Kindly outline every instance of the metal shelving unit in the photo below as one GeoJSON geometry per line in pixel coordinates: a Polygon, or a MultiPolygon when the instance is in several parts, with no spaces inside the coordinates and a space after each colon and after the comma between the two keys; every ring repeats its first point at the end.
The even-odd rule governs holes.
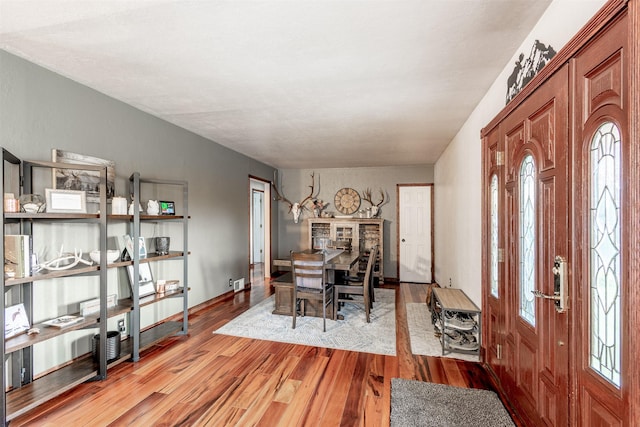
{"type": "Polygon", "coordinates": [[[134,209],[131,226],[131,234],[133,241],[133,275],[135,282],[132,287],[132,316],[131,323],[132,357],[133,361],[139,360],[140,350],[169,336],[177,334],[186,335],[188,331],[188,203],[188,183],[183,181],[152,179],[142,179],[137,171],[129,179],[131,196],[135,207],[140,206],[141,202],[141,185],[150,184],[158,186],[178,186],[182,191],[181,215],[142,215],[138,209],[134,209]],[[182,285],[182,290],[161,294],[155,294],[140,298],[139,293],[139,280],[140,263],[161,261],[181,259],[183,264],[182,285]],[[183,247],[181,251],[173,251],[166,255],[149,254],[146,258],[140,259],[139,238],[141,234],[141,224],[146,222],[178,222],[182,224],[182,231],[183,247]],[[158,302],[166,298],[183,298],[182,322],[164,321],[141,332],[140,307],[158,302]]]}
{"type": "MultiPolygon", "coordinates": [[[[2,193],[16,191],[20,194],[31,194],[34,187],[34,169],[72,169],[99,172],[100,200],[97,213],[41,213],[7,212],[2,211],[3,225],[3,241],[8,227],[22,234],[34,237],[34,224],[78,223],[95,224],[99,229],[99,249],[102,255],[98,265],[83,265],[60,271],[38,272],[26,277],[14,278],[0,278],[0,284],[4,297],[0,316],[4,323],[7,301],[24,304],[31,326],[41,329],[39,334],[30,335],[23,333],[9,338],[5,337],[3,351],[4,368],[0,370],[0,382],[9,385],[8,391],[1,394],[0,415],[4,426],[14,418],[88,380],[101,380],[106,378],[108,367],[129,359],[135,361],[139,360],[140,351],[171,335],[188,333],[188,184],[184,181],[141,179],[137,172],[130,177],[130,188],[135,207],[140,204],[140,186],[146,184],[180,186],[182,194],[181,215],[143,215],[136,211],[131,215],[107,215],[106,184],[106,167],[76,164],[36,161],[23,161],[3,148],[2,176],[6,178],[7,173],[15,174],[15,184],[7,191],[4,178],[2,185],[2,193]],[[84,316],[84,321],[63,329],[49,328],[42,324],[33,324],[33,312],[34,283],[55,279],[64,279],[88,276],[99,276],[100,313],[84,316]],[[181,260],[183,264],[182,289],[140,297],[137,284],[133,284],[131,297],[118,300],[116,306],[107,308],[107,269],[133,266],[134,277],[138,277],[140,265],[146,263],[167,262],[172,260],[181,260]],[[38,378],[33,378],[34,345],[79,329],[97,329],[100,335],[98,361],[94,362],[91,353],[85,354],[38,378]],[[139,258],[138,238],[140,234],[141,224],[147,222],[176,222],[182,225],[183,249],[160,255],[151,253],[144,259],[139,258]],[[107,264],[106,258],[107,244],[107,224],[122,221],[129,224],[135,247],[135,255],[131,261],[118,261],[107,264]],[[169,298],[182,298],[182,321],[162,321],[143,331],[140,330],[140,308],[169,298]],[[129,339],[122,341],[120,356],[117,360],[107,361],[107,319],[125,313],[130,313],[132,327],[129,339]]],[[[4,260],[4,243],[0,248],[4,260]]]]}
{"type": "MultiPolygon", "coordinates": [[[[7,300],[24,305],[31,326],[40,329],[40,333],[29,335],[25,332],[8,338],[4,334],[3,359],[6,363],[0,371],[0,382],[9,385],[9,390],[3,394],[0,409],[2,420],[5,425],[13,418],[87,380],[106,378],[107,369],[106,348],[106,320],[108,314],[106,304],[107,293],[106,256],[102,256],[99,266],[84,266],[61,271],[41,272],[21,278],[0,278],[3,295],[3,307],[0,314],[4,323],[7,300]],[[48,328],[43,324],[33,324],[35,307],[33,303],[34,283],[47,280],[92,276],[99,276],[99,289],[100,309],[98,314],[84,317],[84,321],[63,329],[48,328]],[[97,366],[89,355],[71,360],[62,367],[36,379],[33,371],[34,345],[79,329],[96,329],[100,331],[100,350],[97,366]]],[[[8,166],[19,170],[18,185],[19,194],[32,194],[34,169],[71,169],[97,172],[100,176],[99,186],[100,198],[98,213],[13,213],[2,211],[4,241],[7,228],[19,229],[20,234],[36,238],[33,225],[37,223],[48,224],[73,222],[78,223],[95,224],[99,229],[99,250],[105,255],[107,243],[106,226],[106,167],[75,164],[34,161],[22,161],[3,148],[2,193],[5,193],[4,183],[8,166]]],[[[0,247],[4,259],[4,243],[0,247]]]]}

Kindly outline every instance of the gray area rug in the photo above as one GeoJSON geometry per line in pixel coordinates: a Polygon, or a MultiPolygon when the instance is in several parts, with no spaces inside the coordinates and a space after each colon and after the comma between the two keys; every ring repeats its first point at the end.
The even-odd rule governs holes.
{"type": "Polygon", "coordinates": [[[366,323],[363,305],[347,304],[341,309],[345,320],[327,320],[326,332],[322,332],[322,318],[305,316],[297,318],[296,329],[292,329],[292,316],[276,315],[272,314],[274,307],[274,296],[261,302],[214,332],[221,334],[266,340],[370,353],[388,355],[396,355],[395,291],[390,289],[375,289],[375,303],[370,315],[371,323],[366,323]]]}
{"type": "Polygon", "coordinates": [[[496,393],[488,390],[468,389],[438,384],[395,378],[391,379],[391,404],[390,427],[424,426],[435,427],[510,427],[515,426],[509,415],[496,393]]]}
{"type": "Polygon", "coordinates": [[[449,353],[443,356],[441,342],[435,335],[435,331],[431,319],[431,313],[428,309],[426,303],[407,303],[406,306],[408,326],[411,346],[411,350],[414,355],[422,355],[438,357],[449,357],[462,360],[478,362],[480,358],[476,355],[463,354],[455,353],[449,353]]]}

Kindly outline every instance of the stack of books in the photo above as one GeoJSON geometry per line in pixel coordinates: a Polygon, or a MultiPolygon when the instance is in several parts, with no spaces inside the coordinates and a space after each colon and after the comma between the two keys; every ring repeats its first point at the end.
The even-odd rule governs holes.
{"type": "Polygon", "coordinates": [[[21,278],[31,276],[31,265],[32,243],[31,236],[27,235],[5,235],[4,245],[4,270],[6,278],[21,278]]]}

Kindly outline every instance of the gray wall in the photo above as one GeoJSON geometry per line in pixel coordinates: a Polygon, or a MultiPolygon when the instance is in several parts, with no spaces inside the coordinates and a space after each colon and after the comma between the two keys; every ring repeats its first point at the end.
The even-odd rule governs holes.
{"type": "MultiPolygon", "coordinates": [[[[129,175],[138,171],[142,177],[189,181],[189,288],[189,303],[191,307],[229,291],[228,280],[249,276],[249,175],[272,181],[277,170],[29,62],[0,50],[0,145],[20,158],[31,160],[51,160],[51,150],[55,148],[116,161],[116,195],[126,196],[129,175]]],[[[369,186],[374,192],[382,187],[391,199],[382,208],[382,217],[388,220],[385,224],[386,277],[394,277],[396,273],[396,183],[433,183],[433,165],[421,166],[315,170],[321,198],[330,203],[328,210],[334,210],[333,197],[338,188],[349,186],[361,191],[369,186]]],[[[35,291],[34,302],[38,312],[34,321],[41,321],[67,312],[71,306],[94,295],[96,283],[63,280],[35,291]]],[[[92,331],[81,331],[77,334],[67,334],[41,344],[34,361],[36,375],[89,351],[92,331]]],[[[91,231],[76,224],[37,230],[38,242],[34,241],[34,249],[47,261],[63,242],[67,251],[77,247],[89,251],[97,238],[86,233],[91,231]]],[[[306,230],[304,222],[294,224],[284,204],[271,202],[273,256],[306,246],[306,230]]],[[[311,170],[279,170],[281,187],[289,199],[301,199],[307,195],[311,170]]],[[[179,300],[166,300],[144,308],[142,315],[143,328],[181,310],[179,300]]],[[[128,280],[123,271],[108,271],[109,292],[128,293],[128,280]]],[[[176,268],[163,263],[158,267],[160,278],[174,278],[176,268]]],[[[109,234],[118,236],[127,233],[125,224],[109,225],[109,234]]],[[[42,188],[50,186],[50,175],[43,174],[36,185],[42,188]]],[[[142,200],[159,196],[142,194],[142,200]]],[[[117,319],[109,319],[111,330],[117,319]]]]}
{"type": "MultiPolygon", "coordinates": [[[[249,249],[249,174],[269,180],[274,176],[274,169],[270,167],[79,84],[0,50],[0,145],[21,158],[33,160],[51,160],[51,149],[56,148],[112,160],[116,162],[116,195],[125,195],[125,185],[132,172],[139,171],[142,177],[183,180],[189,181],[190,220],[189,225],[190,252],[190,306],[206,301],[229,290],[228,278],[248,277],[249,249]]],[[[278,224],[274,221],[274,226],[271,232],[273,247],[278,247],[278,224]]]]}
{"type": "MultiPolygon", "coordinates": [[[[397,279],[397,199],[396,188],[397,184],[434,183],[434,165],[419,165],[408,167],[331,168],[319,169],[286,169],[278,171],[278,189],[292,202],[301,201],[309,194],[311,182],[311,174],[315,173],[316,192],[319,198],[330,205],[324,210],[337,213],[333,201],[337,191],[344,187],[354,188],[362,197],[365,189],[371,189],[374,202],[379,200],[379,189],[383,190],[389,198],[381,208],[380,217],[386,220],[384,224],[385,252],[384,269],[385,277],[397,279]]],[[[309,210],[305,212],[298,224],[294,223],[292,215],[288,213],[288,204],[278,201],[278,227],[280,232],[277,256],[284,257],[292,250],[300,250],[308,247],[308,228],[306,220],[310,215],[309,210]]],[[[360,208],[366,208],[371,205],[363,200],[360,208]]],[[[439,190],[434,187],[434,193],[439,190]]]]}
{"type": "MultiPolygon", "coordinates": [[[[228,290],[228,278],[248,277],[248,174],[270,180],[274,178],[274,169],[77,83],[0,50],[2,73],[0,77],[0,144],[21,158],[37,160],[50,160],[53,147],[116,161],[116,193],[124,196],[126,181],[132,172],[137,171],[144,177],[188,180],[190,184],[190,279],[192,287],[190,306],[205,301],[228,290]]],[[[315,172],[320,198],[329,203],[328,211],[336,211],[332,201],[336,191],[345,186],[355,188],[360,194],[366,188],[372,188],[376,200],[379,187],[387,193],[389,200],[382,208],[381,215],[385,220],[385,270],[387,277],[396,277],[396,184],[433,183],[433,164],[410,167],[390,167],[281,170],[278,175],[278,183],[289,199],[303,199],[308,193],[311,173],[315,172]]],[[[283,203],[273,203],[272,245],[274,257],[306,246],[306,223],[294,224],[283,203]]]]}

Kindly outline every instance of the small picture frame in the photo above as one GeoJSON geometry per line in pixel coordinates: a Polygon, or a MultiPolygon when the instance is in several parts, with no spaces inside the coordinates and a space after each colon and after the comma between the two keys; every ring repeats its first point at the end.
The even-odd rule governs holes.
{"type": "Polygon", "coordinates": [[[45,188],[46,204],[46,213],[87,213],[86,204],[86,191],[68,190],[64,190],[45,188]]]}
{"type": "MultiPolygon", "coordinates": [[[[146,296],[153,294],[156,292],[155,286],[152,273],[150,267],[149,263],[144,263],[139,265],[139,285],[138,290],[140,298],[146,296]]],[[[131,285],[132,291],[135,282],[134,279],[134,266],[130,264],[127,268],[129,279],[131,285]]]]}
{"type": "MultiPolygon", "coordinates": [[[[125,248],[131,260],[134,257],[133,240],[130,235],[124,235],[123,237],[125,248]]],[[[139,242],[138,246],[139,250],[139,258],[146,258],[147,254],[145,238],[139,235],[139,242]]]]}
{"type": "Polygon", "coordinates": [[[29,320],[23,303],[18,304],[5,308],[5,339],[13,337],[29,330],[30,326],[29,320]]]}
{"type": "Polygon", "coordinates": [[[159,201],[160,209],[160,214],[163,215],[175,215],[175,203],[172,201],[159,201]]]}

